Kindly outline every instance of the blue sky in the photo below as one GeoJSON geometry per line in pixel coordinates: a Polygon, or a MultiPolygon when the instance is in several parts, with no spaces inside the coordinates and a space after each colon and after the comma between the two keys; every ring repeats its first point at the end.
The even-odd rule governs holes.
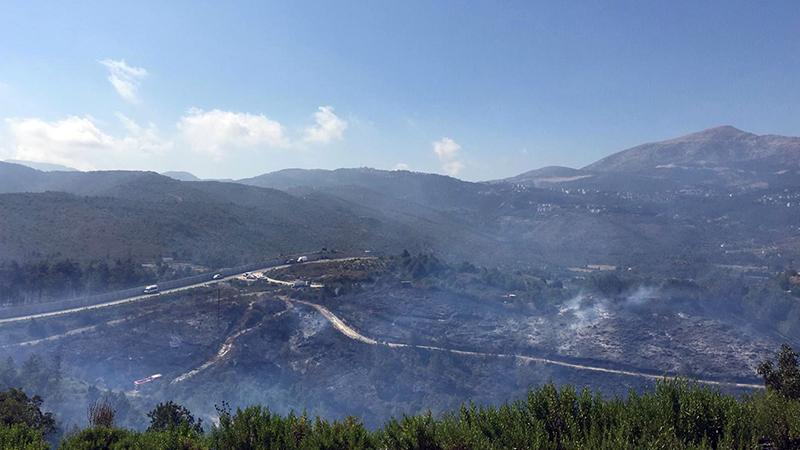
{"type": "Polygon", "coordinates": [[[290,167],[403,167],[426,172],[449,173],[468,180],[493,179],[548,165],[582,166],[614,151],[726,123],[760,134],[800,135],[800,2],[788,1],[433,2],[333,2],[7,2],[0,0],[0,159],[34,159],[93,169],[187,170],[204,177],[238,178],[290,167]]]}

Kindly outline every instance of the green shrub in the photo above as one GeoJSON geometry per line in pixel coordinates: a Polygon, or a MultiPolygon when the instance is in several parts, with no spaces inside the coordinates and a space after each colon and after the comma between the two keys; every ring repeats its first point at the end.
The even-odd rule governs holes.
{"type": "Polygon", "coordinates": [[[44,434],[49,434],[55,431],[55,420],[50,412],[42,412],[41,407],[43,400],[38,396],[29,397],[21,390],[12,388],[5,391],[0,392],[0,426],[10,426],[21,424],[34,429],[44,434]]]}
{"type": "Polygon", "coordinates": [[[202,437],[198,435],[189,427],[185,425],[166,431],[150,431],[141,433],[118,428],[108,428],[104,427],[88,428],[66,438],[59,448],[63,450],[202,450],[210,448],[202,437]]]}
{"type": "Polygon", "coordinates": [[[160,403],[151,411],[147,415],[150,420],[148,431],[166,431],[181,427],[183,424],[197,434],[202,434],[202,420],[196,419],[187,408],[171,401],[164,403],[160,403]]]}
{"type": "Polygon", "coordinates": [[[41,432],[36,429],[23,424],[17,424],[12,426],[0,425],[0,449],[31,450],[47,450],[49,447],[41,432]]]}
{"type": "Polygon", "coordinates": [[[238,409],[234,415],[221,410],[219,426],[212,429],[210,437],[213,448],[222,449],[284,449],[289,450],[300,449],[302,440],[312,431],[312,424],[305,415],[298,416],[292,412],[285,418],[259,406],[254,406],[243,409],[238,409]]]}
{"type": "Polygon", "coordinates": [[[135,433],[131,431],[119,428],[97,427],[83,429],[77,433],[67,437],[61,444],[60,449],[65,450],[87,450],[116,449],[129,448],[124,446],[126,441],[130,442],[131,438],[135,433]]]}
{"type": "MultiPolygon", "coordinates": [[[[625,398],[605,399],[589,390],[577,391],[568,385],[560,388],[550,384],[530,391],[526,398],[499,406],[463,405],[459,410],[435,417],[430,413],[389,420],[380,430],[369,431],[357,417],[331,422],[292,413],[282,416],[260,406],[237,409],[234,415],[226,405],[218,409],[220,423],[203,436],[197,426],[184,417],[184,409],[169,407],[169,411],[182,414],[152,414],[151,418],[168,418],[144,433],[106,427],[89,428],[68,437],[60,447],[65,450],[134,449],[177,450],[345,450],[476,450],[515,449],[754,449],[765,448],[779,450],[800,449],[800,401],[772,388],[738,398],[682,379],[657,382],[654,389],[640,394],[632,392],[625,398]]],[[[41,431],[23,424],[0,428],[0,448],[45,449],[41,431]]]]}

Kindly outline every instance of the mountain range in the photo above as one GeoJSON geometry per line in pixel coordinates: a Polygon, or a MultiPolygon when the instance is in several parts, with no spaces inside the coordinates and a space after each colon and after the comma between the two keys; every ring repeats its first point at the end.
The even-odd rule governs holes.
{"type": "Polygon", "coordinates": [[[800,138],[750,134],[726,125],[662,142],[640,145],[609,156],[583,168],[546,167],[501,180],[477,183],[435,174],[362,168],[329,170],[287,169],[237,181],[200,181],[191,174],[130,171],[46,172],[11,163],[0,163],[0,254],[4,260],[31,260],[56,255],[74,259],[131,256],[144,260],[171,254],[195,262],[216,265],[251,261],[271,253],[328,247],[351,251],[375,250],[436,252],[446,257],[499,265],[567,267],[594,264],[674,266],[684,259],[743,264],[790,258],[799,249],[792,223],[800,223],[799,209],[790,205],[800,183],[800,138]],[[718,251],[728,241],[738,241],[737,252],[718,251]]]}
{"type": "Polygon", "coordinates": [[[588,187],[607,190],[654,191],[695,187],[741,190],[795,186],[800,178],[800,138],[771,135],[757,135],[739,130],[730,126],[721,126],[665,141],[644,144],[612,154],[580,169],[561,167],[548,167],[527,172],[501,181],[546,187],[555,185],[588,187]]]}
{"type": "Polygon", "coordinates": [[[684,136],[660,142],[644,144],[613,154],[585,167],[584,170],[605,172],[612,171],[647,171],[661,168],[680,167],[736,169],[734,168],[748,167],[754,170],[765,169],[778,171],[786,169],[800,170],[800,138],[772,135],[758,135],[746,132],[730,126],[720,126],[684,136]]]}

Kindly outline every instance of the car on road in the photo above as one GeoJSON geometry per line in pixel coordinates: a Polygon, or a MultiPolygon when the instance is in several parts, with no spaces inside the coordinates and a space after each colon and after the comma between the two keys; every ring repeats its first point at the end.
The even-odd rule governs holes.
{"type": "Polygon", "coordinates": [[[159,292],[159,288],[157,284],[152,284],[154,285],[150,285],[146,286],[143,292],[145,293],[143,294],[150,294],[157,293],[159,292]]]}
{"type": "Polygon", "coordinates": [[[297,262],[299,263],[303,263],[308,261],[308,257],[306,256],[301,256],[297,258],[297,262]]]}
{"type": "Polygon", "coordinates": [[[218,280],[222,278],[222,274],[218,273],[216,273],[210,278],[213,280],[218,280]]]}

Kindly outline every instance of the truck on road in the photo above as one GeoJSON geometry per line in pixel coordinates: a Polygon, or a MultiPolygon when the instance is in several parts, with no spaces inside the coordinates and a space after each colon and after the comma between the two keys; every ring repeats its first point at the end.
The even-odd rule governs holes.
{"type": "Polygon", "coordinates": [[[134,381],[134,385],[139,386],[143,384],[149,383],[158,379],[162,377],[162,374],[158,373],[151,375],[141,379],[137,380],[134,381]]]}

